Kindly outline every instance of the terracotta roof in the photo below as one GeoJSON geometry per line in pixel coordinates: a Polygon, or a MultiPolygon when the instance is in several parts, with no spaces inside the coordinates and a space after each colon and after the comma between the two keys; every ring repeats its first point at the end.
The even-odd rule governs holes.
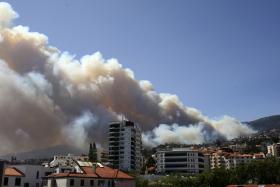
{"type": "Polygon", "coordinates": [[[265,154],[263,153],[255,153],[254,156],[256,158],[265,158],[265,154]]]}
{"type": "MultiPolygon", "coordinates": [[[[109,167],[105,166],[102,167],[97,167],[96,170],[95,175],[96,173],[99,177],[104,178],[110,178],[127,179],[132,179],[134,178],[129,175],[117,169],[113,169],[109,167]]],[[[92,168],[93,167],[91,167],[85,166],[87,167],[82,167],[82,168],[85,172],[87,174],[94,173],[94,172],[92,168]]]]}
{"type": "Polygon", "coordinates": [[[150,167],[146,170],[151,171],[155,171],[157,169],[153,166],[150,167]]]}
{"type": "Polygon", "coordinates": [[[4,172],[5,176],[11,176],[24,177],[25,176],[23,172],[22,172],[18,169],[14,167],[6,167],[4,172]]]}
{"type": "Polygon", "coordinates": [[[250,154],[232,154],[229,156],[234,157],[242,157],[251,158],[254,156],[250,154]]]}
{"type": "Polygon", "coordinates": [[[48,177],[59,177],[57,178],[64,177],[73,177],[88,178],[97,178],[99,177],[95,174],[91,174],[79,173],[75,173],[69,172],[71,173],[54,173],[47,176],[48,177]]]}
{"type": "Polygon", "coordinates": [[[59,177],[57,178],[64,177],[72,177],[91,178],[98,178],[123,179],[134,179],[131,176],[117,169],[113,169],[109,167],[105,166],[101,167],[97,167],[95,173],[91,166],[85,166],[80,168],[83,170],[83,173],[71,173],[73,172],[67,173],[54,173],[50,175],[46,176],[49,177],[59,177]]]}

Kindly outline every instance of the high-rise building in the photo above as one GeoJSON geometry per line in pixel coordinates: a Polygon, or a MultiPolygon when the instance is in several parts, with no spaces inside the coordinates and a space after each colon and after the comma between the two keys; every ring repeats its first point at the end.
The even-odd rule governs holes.
{"type": "Polygon", "coordinates": [[[120,169],[124,171],[130,171],[134,170],[139,172],[141,168],[141,151],[142,147],[141,136],[141,131],[139,126],[133,122],[125,120],[124,121],[110,123],[109,128],[109,162],[111,167],[120,169]]]}

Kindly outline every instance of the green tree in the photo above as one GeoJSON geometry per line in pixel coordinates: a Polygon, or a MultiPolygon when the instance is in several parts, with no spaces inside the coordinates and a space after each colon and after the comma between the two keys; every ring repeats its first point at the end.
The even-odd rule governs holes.
{"type": "Polygon", "coordinates": [[[152,156],[150,156],[146,162],[146,167],[151,167],[156,165],[156,161],[154,160],[152,156]]]}
{"type": "Polygon", "coordinates": [[[136,187],[148,187],[149,185],[149,181],[140,176],[136,176],[135,179],[136,187]]]}
{"type": "Polygon", "coordinates": [[[97,150],[95,142],[91,143],[90,142],[88,157],[89,157],[89,161],[92,162],[97,162],[98,161],[97,158],[97,150]]]}
{"type": "Polygon", "coordinates": [[[89,148],[88,156],[88,160],[91,162],[93,162],[93,148],[92,143],[90,143],[89,148]]]}
{"type": "Polygon", "coordinates": [[[92,162],[97,162],[98,161],[97,156],[97,149],[96,144],[97,143],[93,142],[92,147],[92,162]]]}

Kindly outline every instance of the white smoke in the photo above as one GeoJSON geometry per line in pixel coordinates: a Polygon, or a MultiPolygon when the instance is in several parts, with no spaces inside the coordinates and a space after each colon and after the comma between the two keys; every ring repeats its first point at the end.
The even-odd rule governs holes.
{"type": "Polygon", "coordinates": [[[66,52],[62,52],[58,49],[48,44],[48,36],[35,32],[30,32],[29,28],[21,25],[13,26],[12,21],[19,16],[8,3],[0,3],[0,116],[1,122],[0,141],[4,143],[0,148],[0,153],[16,151],[21,151],[38,147],[45,147],[60,144],[74,144],[78,146],[83,146],[89,141],[106,142],[107,136],[108,123],[113,120],[119,120],[121,115],[141,125],[142,129],[146,132],[142,135],[145,143],[153,146],[163,143],[201,143],[222,138],[229,139],[254,132],[243,124],[230,117],[225,117],[220,120],[212,120],[205,116],[197,109],[185,106],[176,95],[159,93],[155,91],[153,85],[147,80],[138,81],[135,77],[133,71],[122,67],[117,59],[105,60],[99,52],[77,59],[72,55],[66,52]]]}
{"type": "Polygon", "coordinates": [[[10,26],[13,20],[18,17],[18,14],[14,11],[13,10],[11,6],[10,5],[10,4],[4,2],[0,2],[0,29],[6,27],[10,26]]]}
{"type": "Polygon", "coordinates": [[[90,141],[88,138],[88,132],[87,134],[88,129],[92,127],[96,122],[96,120],[92,113],[86,111],[82,113],[82,115],[74,119],[69,125],[65,127],[64,132],[67,138],[67,141],[72,145],[74,145],[78,147],[86,147],[85,143],[90,141]]]}
{"type": "Polygon", "coordinates": [[[214,129],[210,131],[204,123],[199,123],[195,125],[183,126],[179,126],[178,124],[168,125],[162,124],[155,128],[151,132],[147,132],[142,135],[142,139],[144,144],[151,147],[157,146],[161,144],[172,143],[195,144],[202,144],[202,143],[214,141],[220,138],[221,134],[225,139],[229,140],[241,136],[246,136],[256,132],[251,129],[246,125],[239,122],[233,118],[225,115],[222,119],[216,121],[212,120],[209,120],[209,124],[214,129]]]}

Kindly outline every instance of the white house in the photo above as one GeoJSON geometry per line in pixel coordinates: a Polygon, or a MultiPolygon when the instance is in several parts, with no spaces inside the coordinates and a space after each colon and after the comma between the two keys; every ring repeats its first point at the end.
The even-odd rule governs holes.
{"type": "Polygon", "coordinates": [[[134,178],[127,174],[117,169],[113,169],[109,167],[103,165],[99,163],[84,162],[80,161],[76,161],[76,165],[73,173],[68,171],[63,173],[54,173],[46,177],[44,177],[43,184],[44,187],[67,187],[71,186],[76,187],[84,186],[89,187],[127,187],[135,187],[135,183],[134,178]]]}
{"type": "Polygon", "coordinates": [[[47,168],[40,165],[9,165],[5,167],[4,171],[4,175],[3,179],[2,184],[3,187],[13,186],[32,187],[40,187],[42,183],[42,177],[44,177],[54,172],[51,168],[47,168]]]}
{"type": "Polygon", "coordinates": [[[23,178],[26,176],[21,171],[14,167],[6,167],[4,170],[4,175],[3,179],[2,184],[3,187],[28,187],[23,184],[23,178]]]}

